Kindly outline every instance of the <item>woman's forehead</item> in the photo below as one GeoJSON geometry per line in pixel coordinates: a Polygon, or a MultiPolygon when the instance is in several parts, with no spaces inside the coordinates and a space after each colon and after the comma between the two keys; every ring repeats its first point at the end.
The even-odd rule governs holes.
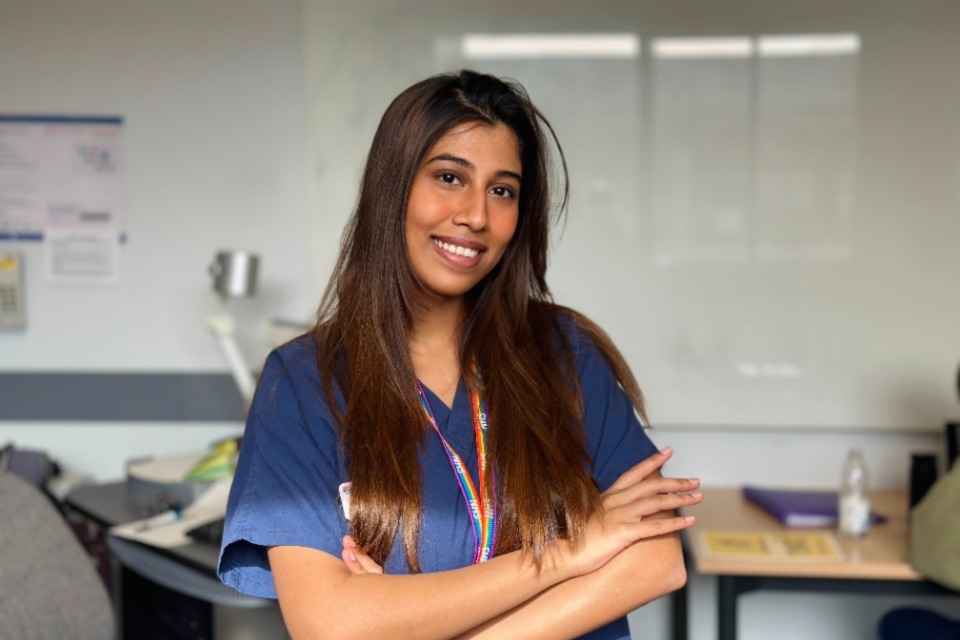
{"type": "Polygon", "coordinates": [[[501,123],[491,125],[480,122],[469,122],[454,127],[444,133],[428,150],[424,158],[424,163],[428,162],[438,154],[451,153],[470,161],[477,157],[486,156],[496,156],[501,163],[510,163],[518,173],[521,167],[520,149],[518,138],[511,128],[501,123]]]}

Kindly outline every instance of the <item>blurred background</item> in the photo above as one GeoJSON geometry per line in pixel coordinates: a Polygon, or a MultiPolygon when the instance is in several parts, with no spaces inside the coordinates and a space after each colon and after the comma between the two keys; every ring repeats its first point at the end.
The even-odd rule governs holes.
{"type": "MultiPolygon", "coordinates": [[[[143,0],[0,0],[0,115],[122,117],[119,167],[123,188],[116,274],[110,283],[66,283],[50,276],[52,237],[25,239],[12,232],[11,202],[0,190],[0,253],[18,258],[23,327],[0,331],[0,441],[45,450],[66,466],[101,481],[120,479],[130,458],[195,450],[239,431],[244,407],[204,319],[218,308],[206,269],[218,249],[247,249],[261,256],[257,295],[230,302],[239,348],[255,370],[272,344],[262,329],[273,318],[309,325],[337,253],[341,230],[354,205],[363,162],[380,115],[397,92],[431,73],[470,68],[520,80],[555,128],[569,165],[571,196],[566,224],[554,234],[549,280],[558,301],[586,312],[607,329],[628,360],[648,398],[655,443],[677,450],[670,474],[699,476],[706,485],[766,484],[835,488],[848,448],[863,449],[877,487],[906,487],[911,452],[942,454],[942,424],[957,417],[956,377],[960,348],[960,75],[960,5],[955,0],[647,1],[440,2],[433,0],[143,0]]],[[[893,599],[764,593],[742,601],[741,638],[867,637],[893,599]],[[781,620],[799,607],[811,613],[785,630],[781,620]]],[[[691,637],[713,638],[714,584],[691,576],[691,637]]],[[[634,637],[667,638],[667,608],[659,601],[631,615],[634,637]]]]}

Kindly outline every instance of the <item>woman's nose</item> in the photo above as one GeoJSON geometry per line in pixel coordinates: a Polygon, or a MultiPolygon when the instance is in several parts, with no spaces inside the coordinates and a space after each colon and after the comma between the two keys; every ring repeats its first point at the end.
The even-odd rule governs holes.
{"type": "Polygon", "coordinates": [[[487,208],[488,204],[485,190],[467,189],[464,193],[458,204],[458,208],[454,216],[453,223],[469,226],[474,231],[482,230],[486,226],[488,214],[487,208]]]}

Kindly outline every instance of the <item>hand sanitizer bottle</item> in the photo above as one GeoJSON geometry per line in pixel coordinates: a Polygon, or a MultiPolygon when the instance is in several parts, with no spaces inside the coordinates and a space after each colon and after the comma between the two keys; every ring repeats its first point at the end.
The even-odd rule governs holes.
{"type": "Polygon", "coordinates": [[[850,450],[843,468],[838,508],[839,522],[839,533],[844,537],[860,538],[867,534],[870,524],[870,504],[867,492],[868,486],[868,472],[865,460],[859,450],[850,450]]]}

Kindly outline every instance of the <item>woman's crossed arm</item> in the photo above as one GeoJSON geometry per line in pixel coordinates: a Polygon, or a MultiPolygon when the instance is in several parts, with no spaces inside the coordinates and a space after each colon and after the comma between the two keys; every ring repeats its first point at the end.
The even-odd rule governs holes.
{"type": "Polygon", "coordinates": [[[359,567],[369,559],[345,548],[346,563],[322,551],[300,547],[273,547],[268,553],[285,622],[294,639],[391,637],[442,638],[488,634],[501,638],[507,633],[525,637],[569,637],[603,624],[683,584],[683,567],[675,532],[690,525],[693,519],[671,516],[672,509],[700,502],[700,494],[682,493],[696,488],[696,481],[660,478],[658,470],[670,455],[667,451],[652,456],[625,473],[603,496],[602,512],[591,518],[582,544],[575,549],[561,539],[548,546],[540,571],[529,556],[516,551],[458,570],[414,575],[389,575],[359,567]],[[589,625],[580,632],[575,627],[589,625]]]}

